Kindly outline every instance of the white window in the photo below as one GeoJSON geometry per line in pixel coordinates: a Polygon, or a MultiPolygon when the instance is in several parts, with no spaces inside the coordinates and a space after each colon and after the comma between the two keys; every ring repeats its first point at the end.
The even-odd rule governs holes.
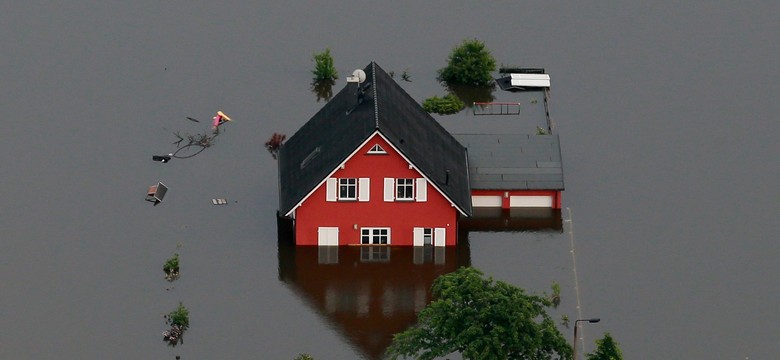
{"type": "Polygon", "coordinates": [[[387,152],[378,144],[376,144],[366,153],[371,154],[387,154],[387,152]]]}
{"type": "Polygon", "coordinates": [[[390,234],[390,228],[361,228],[361,244],[366,245],[388,245],[391,243],[390,234]]]}
{"type": "Polygon", "coordinates": [[[446,228],[426,228],[414,227],[413,230],[413,246],[425,246],[429,245],[440,246],[446,246],[446,228]]]}
{"type": "Polygon", "coordinates": [[[400,178],[396,180],[396,200],[414,200],[414,179],[408,178],[400,178]]]}
{"type": "Polygon", "coordinates": [[[338,179],[339,185],[338,200],[357,200],[357,178],[342,178],[338,179]]]}
{"type": "Polygon", "coordinates": [[[392,178],[384,178],[384,201],[388,202],[399,201],[412,201],[423,202],[427,201],[427,181],[423,178],[400,178],[396,179],[392,178]]]}
{"type": "Polygon", "coordinates": [[[433,229],[431,228],[424,228],[422,238],[423,236],[423,245],[433,245],[433,229]]]}
{"type": "Polygon", "coordinates": [[[365,202],[369,201],[370,179],[368,178],[328,178],[326,181],[326,201],[332,202],[339,201],[358,201],[365,202]]]}

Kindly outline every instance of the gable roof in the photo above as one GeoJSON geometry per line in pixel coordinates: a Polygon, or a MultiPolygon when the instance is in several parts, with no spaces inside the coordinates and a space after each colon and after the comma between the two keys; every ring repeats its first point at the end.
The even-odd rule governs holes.
{"type": "Polygon", "coordinates": [[[471,215],[471,204],[466,149],[413,99],[383,70],[374,61],[365,68],[366,81],[362,83],[349,83],[292,136],[279,150],[280,214],[287,215],[366,140],[375,132],[379,132],[464,214],[471,215]]]}

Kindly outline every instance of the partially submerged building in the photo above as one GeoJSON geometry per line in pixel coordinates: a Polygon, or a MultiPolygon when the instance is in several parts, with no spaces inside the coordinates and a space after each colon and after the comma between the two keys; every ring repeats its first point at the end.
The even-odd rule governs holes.
{"type": "MultiPolygon", "coordinates": [[[[527,97],[531,109],[543,109],[544,126],[537,126],[522,134],[452,134],[443,127],[413,99],[376,63],[372,62],[364,70],[357,70],[346,86],[288,140],[279,150],[280,216],[293,222],[295,245],[355,245],[450,246],[457,244],[458,225],[483,214],[522,209],[560,210],[564,186],[559,137],[554,133],[547,106],[549,75],[532,73],[533,81],[521,73],[496,80],[503,89],[527,97]]],[[[525,107],[519,103],[475,103],[475,114],[506,114],[515,104],[519,115],[525,107]]]]}

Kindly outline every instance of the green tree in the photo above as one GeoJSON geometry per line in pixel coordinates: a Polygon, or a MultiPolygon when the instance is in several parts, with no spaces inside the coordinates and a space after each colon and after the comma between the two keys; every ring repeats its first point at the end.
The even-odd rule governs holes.
{"type": "Polygon", "coordinates": [[[483,42],[474,39],[472,40],[464,40],[462,44],[454,48],[449,56],[447,66],[438,70],[438,80],[451,85],[457,84],[477,86],[485,86],[490,85],[493,80],[490,72],[496,71],[496,62],[492,55],[483,42]]]}
{"type": "Polygon", "coordinates": [[[189,312],[187,308],[180,302],[176,310],[170,312],[167,316],[167,323],[172,326],[177,326],[184,330],[188,329],[189,325],[189,312]]]}
{"type": "Polygon", "coordinates": [[[623,358],[622,353],[617,342],[613,339],[609,333],[605,333],[602,339],[597,339],[595,342],[597,346],[596,350],[592,353],[586,354],[586,360],[622,360],[623,358]]]}
{"type": "Polygon", "coordinates": [[[466,105],[456,96],[452,94],[448,94],[442,98],[435,96],[425,99],[422,105],[423,109],[429,113],[433,113],[445,115],[459,113],[466,105]]]}
{"type": "Polygon", "coordinates": [[[338,74],[334,66],[334,61],[330,53],[330,49],[326,48],[323,52],[314,54],[313,59],[315,63],[315,69],[311,72],[315,75],[314,80],[317,81],[334,80],[338,79],[338,74]]]}
{"type": "Polygon", "coordinates": [[[418,359],[432,359],[456,352],[461,353],[464,359],[572,359],[572,349],[545,310],[552,305],[547,297],[529,295],[522,289],[491,278],[484,278],[483,273],[473,268],[461,268],[454,272],[435,279],[432,289],[434,300],[418,314],[418,324],[396,335],[387,353],[390,358],[411,357],[418,359]]]}

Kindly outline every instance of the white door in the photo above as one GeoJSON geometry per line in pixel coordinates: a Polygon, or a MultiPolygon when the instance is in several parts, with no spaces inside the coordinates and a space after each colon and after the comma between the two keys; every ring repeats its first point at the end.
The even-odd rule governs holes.
{"type": "Polygon", "coordinates": [[[337,227],[318,227],[318,246],[338,246],[339,244],[338,240],[339,228],[337,227]]]}

